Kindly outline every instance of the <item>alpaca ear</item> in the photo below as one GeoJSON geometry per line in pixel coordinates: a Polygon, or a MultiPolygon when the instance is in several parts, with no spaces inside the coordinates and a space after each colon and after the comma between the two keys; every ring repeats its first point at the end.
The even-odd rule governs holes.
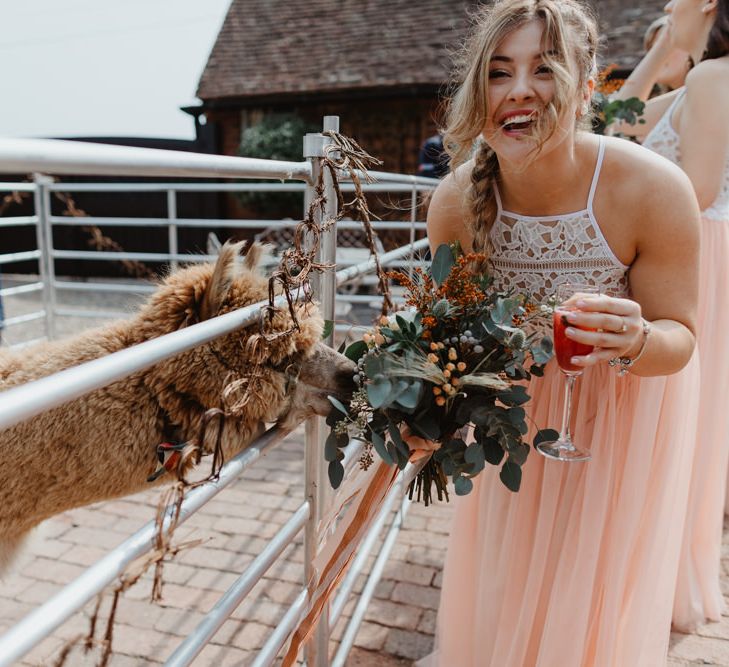
{"type": "Polygon", "coordinates": [[[256,242],[249,246],[244,258],[244,267],[248,270],[255,272],[258,268],[264,258],[270,258],[273,254],[273,245],[256,242]]]}
{"type": "Polygon", "coordinates": [[[207,286],[200,307],[200,322],[216,316],[219,312],[225,300],[236,273],[236,262],[244,242],[231,243],[227,241],[220,249],[213,273],[207,286]]]}

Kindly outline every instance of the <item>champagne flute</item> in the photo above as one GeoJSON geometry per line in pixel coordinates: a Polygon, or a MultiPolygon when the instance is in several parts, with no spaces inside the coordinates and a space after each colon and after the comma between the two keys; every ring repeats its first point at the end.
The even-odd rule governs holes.
{"type": "Polygon", "coordinates": [[[578,326],[568,322],[567,315],[571,312],[578,310],[573,304],[581,296],[600,294],[596,286],[569,283],[558,286],[556,297],[558,302],[553,314],[554,349],[557,360],[566,382],[562,429],[558,440],[541,442],[537,446],[538,451],[548,458],[563,461],[585,461],[591,458],[589,451],[579,449],[573,444],[570,422],[573,389],[577,379],[584,369],[571,363],[572,357],[589,355],[593,350],[593,346],[577,342],[567,337],[564,330],[568,327],[577,328],[589,331],[596,331],[591,328],[578,326]]]}

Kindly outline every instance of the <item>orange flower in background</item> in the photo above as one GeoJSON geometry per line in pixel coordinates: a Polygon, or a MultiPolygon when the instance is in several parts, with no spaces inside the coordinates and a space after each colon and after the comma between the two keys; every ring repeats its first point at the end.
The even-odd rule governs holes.
{"type": "Polygon", "coordinates": [[[611,79],[610,76],[617,68],[617,64],[614,63],[609,65],[597,74],[596,80],[595,91],[607,96],[618,91],[624,85],[625,81],[624,79],[611,79]]]}

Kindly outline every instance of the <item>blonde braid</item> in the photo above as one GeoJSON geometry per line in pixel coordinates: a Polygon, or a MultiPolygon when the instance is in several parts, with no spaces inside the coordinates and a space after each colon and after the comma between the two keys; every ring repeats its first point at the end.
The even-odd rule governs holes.
{"type": "Polygon", "coordinates": [[[473,167],[471,173],[471,184],[468,190],[468,207],[470,214],[468,225],[473,241],[473,250],[488,255],[492,254],[493,248],[490,235],[497,213],[497,205],[494,185],[499,173],[499,163],[495,152],[484,142],[480,142],[473,159],[473,167]]]}

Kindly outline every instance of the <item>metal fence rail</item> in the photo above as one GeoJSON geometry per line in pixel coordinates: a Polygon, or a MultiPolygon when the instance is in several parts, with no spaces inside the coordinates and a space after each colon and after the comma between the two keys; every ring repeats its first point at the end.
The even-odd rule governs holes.
{"type": "MultiPolygon", "coordinates": [[[[46,278],[45,268],[46,264],[45,252],[46,248],[42,223],[36,206],[36,214],[31,216],[9,216],[0,218],[0,227],[4,228],[29,226],[33,225],[36,229],[36,240],[37,248],[33,250],[0,254],[0,266],[31,260],[38,260],[38,273],[41,277],[41,281],[32,285],[26,285],[0,289],[0,298],[38,291],[43,292],[43,309],[20,316],[5,318],[0,317],[0,327],[8,328],[44,319],[46,338],[49,336],[51,316],[48,299],[51,289],[46,278]]],[[[38,189],[36,183],[8,183],[0,182],[0,192],[16,192],[33,193],[36,203],[38,195],[38,189]]]]}
{"type": "MultiPolygon", "coordinates": [[[[43,244],[48,248],[43,254],[37,254],[40,250],[0,255],[0,265],[33,259],[44,260],[38,271],[48,275],[43,295],[47,334],[51,337],[55,336],[56,317],[120,317],[123,313],[71,307],[58,308],[57,289],[84,290],[81,284],[56,279],[56,260],[120,262],[124,260],[168,264],[174,268],[180,264],[208,261],[215,258],[209,255],[179,253],[179,230],[191,228],[217,230],[223,229],[250,230],[267,233],[293,228],[297,223],[291,220],[184,218],[178,217],[178,194],[188,192],[301,192],[304,196],[311,184],[291,182],[222,183],[62,183],[38,174],[33,183],[3,184],[9,189],[34,193],[36,215],[0,219],[0,226],[36,224],[39,250],[43,244]],[[166,193],[167,216],[163,217],[65,216],[51,214],[51,194],[60,192],[111,193],[166,193]],[[53,248],[53,228],[91,226],[106,227],[145,228],[168,228],[168,252],[118,252],[53,248]]],[[[433,187],[433,180],[420,177],[380,174],[384,182],[361,184],[365,192],[409,193],[409,221],[372,221],[374,230],[408,231],[411,243],[425,231],[425,222],[417,220],[418,194],[433,187]]],[[[302,170],[299,163],[275,163],[286,165],[278,171],[264,170],[272,178],[276,176],[299,177],[304,173],[310,178],[310,171],[302,170]]],[[[145,286],[135,287],[98,282],[95,289],[102,290],[109,284],[109,291],[135,293],[145,293],[145,286]]],[[[110,156],[114,158],[104,169],[103,174],[117,165],[120,156],[129,160],[127,151],[118,152],[115,147],[101,147],[111,149],[110,156]]],[[[360,251],[349,251],[338,260],[341,267],[359,262],[360,251]]],[[[78,149],[76,142],[44,142],[51,154],[68,145],[78,149]]],[[[250,162],[243,158],[223,158],[227,169],[231,159],[241,166],[237,176],[247,172],[250,162]]],[[[96,164],[102,160],[91,144],[80,144],[83,155],[93,154],[96,164]]],[[[338,230],[360,230],[361,224],[354,221],[340,221],[338,230]]],[[[339,295],[339,302],[353,304],[360,295],[344,292],[339,295]]],[[[376,282],[365,274],[359,274],[365,288],[373,289],[376,282]]],[[[152,151],[156,160],[178,154],[170,151],[152,151]]],[[[375,294],[371,300],[359,299],[359,303],[368,303],[376,307],[379,298],[375,294]]],[[[341,190],[351,192],[355,187],[349,183],[342,183],[341,190]]],[[[5,144],[0,139],[0,156],[5,144]]],[[[224,156],[196,156],[212,159],[224,156]]],[[[34,161],[28,161],[26,167],[35,166],[34,161]]],[[[219,174],[205,171],[208,176],[219,174]]],[[[260,161],[254,161],[260,171],[260,161]]]]}
{"type": "MultiPolygon", "coordinates": [[[[169,253],[117,253],[125,259],[153,256],[169,263],[207,260],[177,253],[176,227],[202,223],[217,227],[262,221],[181,220],[176,217],[175,191],[239,190],[250,189],[301,190],[310,202],[328,138],[317,134],[305,138],[306,161],[300,163],[271,161],[54,141],[0,140],[0,173],[38,171],[61,174],[82,174],[299,179],[305,184],[104,184],[102,190],[168,192],[168,218],[144,219],[144,223],[170,227],[169,253]]],[[[148,367],[181,352],[252,323],[257,318],[262,302],[3,392],[0,404],[0,430],[148,367]]],[[[167,661],[176,667],[189,664],[300,530],[305,529],[305,581],[309,581],[318,543],[318,524],[328,497],[323,452],[323,420],[315,417],[307,422],[304,503],[167,661]]],[[[50,193],[54,191],[90,191],[103,184],[55,184],[46,176],[36,176],[33,184],[0,183],[0,189],[34,192],[36,215],[4,220],[9,224],[36,224],[38,250],[0,256],[0,263],[38,258],[40,281],[0,290],[0,295],[9,296],[43,290],[44,310],[5,321],[46,317],[47,326],[52,333],[53,317],[65,313],[56,303],[55,289],[148,292],[152,286],[74,283],[55,279],[55,258],[114,259],[116,254],[53,250],[52,224],[138,224],[143,220],[80,218],[76,222],[50,215],[50,193]]],[[[14,663],[123,572],[126,566],[152,548],[156,527],[151,521],[0,638],[0,667],[14,663]]],[[[325,613],[305,650],[308,667],[327,667],[331,624],[335,624],[372,547],[417,469],[409,465],[391,491],[335,601],[331,612],[325,613]]],[[[191,490],[184,499],[180,516],[181,523],[287,435],[274,428],[225,465],[219,479],[191,490]]],[[[380,256],[382,265],[410,265],[428,243],[413,236],[423,225],[415,220],[418,192],[434,187],[433,179],[377,173],[379,183],[370,190],[411,193],[411,243],[380,256]]],[[[313,286],[326,318],[333,319],[336,287],[373,272],[375,263],[372,258],[316,279],[313,286]]],[[[271,665],[306,609],[308,593],[302,590],[256,657],[255,666],[271,665]]],[[[339,647],[334,664],[344,664],[375,583],[371,576],[339,647]]],[[[402,508],[391,522],[372,575],[378,578],[405,513],[402,508]]],[[[322,235],[319,261],[334,264],[336,251],[335,228],[322,235]]],[[[321,215],[327,219],[336,215],[334,187],[324,174],[329,206],[321,215]]],[[[347,472],[357,460],[357,447],[353,444],[344,461],[347,472]]],[[[326,118],[325,129],[338,129],[338,119],[326,118]]]]}

